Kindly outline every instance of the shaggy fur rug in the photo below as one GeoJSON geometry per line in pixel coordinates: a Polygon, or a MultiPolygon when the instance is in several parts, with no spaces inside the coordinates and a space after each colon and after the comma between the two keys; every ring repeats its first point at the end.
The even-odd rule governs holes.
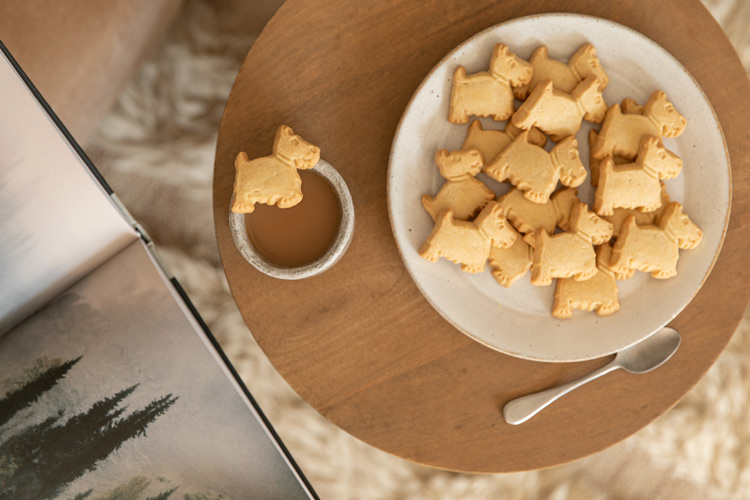
{"type": "MultiPolygon", "coordinates": [[[[249,333],[228,291],[215,244],[211,205],[213,160],[217,130],[234,77],[257,33],[249,33],[241,17],[221,14],[231,10],[206,0],[188,0],[170,31],[124,91],[86,148],[127,207],[151,234],[172,271],[180,279],[234,365],[323,499],[476,499],[480,498],[545,499],[733,499],[750,498],[750,320],[746,317],[725,352],[698,385],[671,411],[633,436],[603,452],[571,464],[542,471],[499,475],[456,474],[416,465],[364,444],[331,424],[298,397],[274,369],[249,333]]],[[[746,0],[704,0],[735,45],[746,67],[750,66],[750,3],[746,0]]],[[[277,2],[258,2],[255,20],[271,14],[277,2]]],[[[248,16],[254,7],[242,6],[248,16]]]]}

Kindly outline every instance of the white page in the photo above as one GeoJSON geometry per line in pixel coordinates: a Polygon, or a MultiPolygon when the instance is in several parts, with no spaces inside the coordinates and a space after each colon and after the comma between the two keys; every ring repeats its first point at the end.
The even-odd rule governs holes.
{"type": "Polygon", "coordinates": [[[33,311],[138,237],[134,230],[26,85],[4,54],[0,51],[0,335],[33,311]]]}

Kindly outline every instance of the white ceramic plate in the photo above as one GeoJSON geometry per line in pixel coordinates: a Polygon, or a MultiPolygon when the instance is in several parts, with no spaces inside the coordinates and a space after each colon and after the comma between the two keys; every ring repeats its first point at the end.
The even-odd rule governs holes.
{"type": "MultiPolygon", "coordinates": [[[[420,85],[403,115],[392,146],[388,176],[388,205],[393,232],[406,267],[422,293],[443,317],[464,333],[494,349],[526,359],[555,362],[584,360],[609,355],[640,341],[671,321],[692,299],[708,275],[720,250],[729,216],[731,193],[731,173],[722,130],[707,98],[686,69],[663,48],[636,31],[607,20],[572,14],[547,14],[513,20],[485,30],[460,45],[437,65],[420,85]],[[703,240],[695,250],[680,251],[677,277],[659,281],[640,271],[632,280],[619,282],[621,310],[607,318],[576,310],[572,319],[558,320],[550,315],[555,286],[533,287],[528,274],[507,290],[495,283],[488,266],[483,274],[468,274],[444,259],[431,264],[416,253],[434,225],[419,201],[423,193],[435,194],[443,182],[433,160],[436,149],[460,149],[468,125],[454,125],[447,121],[452,73],[461,64],[471,73],[486,70],[495,43],[506,43],[514,53],[527,60],[537,45],[548,45],[550,58],[565,61],[582,43],[591,42],[611,80],[603,95],[609,106],[629,96],[643,105],[653,90],[661,89],[689,123],[681,137],[664,140],[666,146],[684,159],[681,176],[667,182],[670,198],[683,204],[689,217],[703,229],[703,240]]],[[[587,134],[592,125],[586,122],[577,136],[582,161],[588,166],[587,134]]],[[[579,197],[590,204],[594,194],[588,178],[579,189],[579,197]]],[[[480,178],[500,195],[508,188],[480,174],[480,178]]],[[[502,129],[504,124],[482,119],[484,128],[502,129]]]]}

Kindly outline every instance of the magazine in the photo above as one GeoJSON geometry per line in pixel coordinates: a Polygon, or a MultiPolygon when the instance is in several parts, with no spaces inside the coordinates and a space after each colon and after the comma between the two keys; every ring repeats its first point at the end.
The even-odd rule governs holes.
{"type": "Polygon", "coordinates": [[[232,367],[175,278],[166,274],[147,235],[129,214],[0,42],[0,273],[0,499],[140,499],[144,500],[295,499],[317,498],[315,492],[232,367]]]}

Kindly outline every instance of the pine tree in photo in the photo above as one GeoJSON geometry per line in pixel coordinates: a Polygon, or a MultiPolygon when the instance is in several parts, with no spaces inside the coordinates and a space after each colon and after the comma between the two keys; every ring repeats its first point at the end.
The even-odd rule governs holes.
{"type": "Polygon", "coordinates": [[[30,426],[20,433],[12,436],[0,445],[0,456],[14,457],[17,464],[19,459],[25,461],[35,461],[39,456],[39,454],[44,452],[44,448],[41,444],[55,424],[64,416],[64,410],[59,410],[55,416],[50,417],[39,423],[30,426]]]}
{"type": "Polygon", "coordinates": [[[140,436],[145,436],[146,428],[171,407],[178,398],[169,393],[122,418],[126,408],[119,408],[122,401],[134,392],[138,385],[133,385],[95,403],[88,411],[75,415],[60,425],[62,411],[38,424],[32,425],[0,444],[0,456],[13,466],[0,488],[0,498],[12,498],[18,500],[37,500],[56,497],[69,484],[89,471],[96,469],[97,465],[128,440],[140,436]]]}
{"type": "Polygon", "coordinates": [[[118,392],[111,397],[100,400],[95,403],[85,412],[74,416],[65,422],[65,424],[51,429],[47,437],[50,441],[55,443],[55,449],[73,449],[84,446],[88,441],[97,439],[97,433],[92,433],[92,430],[98,430],[104,428],[123,414],[128,407],[118,408],[121,402],[135,391],[139,384],[136,384],[118,392]]]}
{"type": "Polygon", "coordinates": [[[147,498],[144,500],[167,500],[178,488],[179,487],[175,487],[171,489],[161,493],[156,496],[147,498]]]}
{"type": "Polygon", "coordinates": [[[67,449],[54,448],[50,454],[37,470],[41,480],[42,488],[38,493],[38,498],[47,498],[52,497],[58,493],[68,484],[89,471],[96,469],[97,464],[106,458],[111,453],[120,448],[125,441],[140,436],[145,436],[147,426],[165,413],[175,403],[178,398],[169,394],[148,404],[145,408],[135,411],[131,414],[118,420],[110,419],[97,428],[89,428],[89,437],[67,449]]]}
{"type": "Polygon", "coordinates": [[[16,457],[23,457],[21,464],[34,464],[37,469],[53,469],[76,455],[78,450],[86,447],[89,441],[96,438],[99,429],[105,427],[120,416],[127,408],[118,408],[119,404],[137,388],[137,384],[123,390],[108,398],[95,402],[88,411],[78,414],[67,420],[64,424],[53,426],[62,416],[62,411],[55,417],[50,417],[41,423],[29,427],[22,433],[12,437],[0,446],[0,454],[5,454],[16,457]]]}
{"type": "Polygon", "coordinates": [[[94,489],[90,489],[86,491],[78,494],[71,498],[69,499],[72,500],[84,500],[88,498],[92,493],[94,489]]]}
{"type": "Polygon", "coordinates": [[[105,428],[122,414],[127,408],[118,408],[119,404],[137,388],[137,384],[120,391],[113,396],[96,402],[86,412],[75,415],[61,425],[51,426],[61,415],[47,420],[10,439],[0,447],[0,454],[4,451],[16,457],[23,457],[22,465],[26,465],[26,469],[34,471],[34,477],[47,484],[55,481],[48,476],[55,476],[54,471],[72,460],[100,434],[100,429],[105,428]]]}
{"type": "Polygon", "coordinates": [[[6,423],[17,413],[27,407],[36,402],[40,396],[57,384],[67,373],[82,357],[80,356],[76,358],[63,363],[54,365],[38,375],[21,387],[11,391],[4,396],[0,401],[0,426],[6,423]]]}

